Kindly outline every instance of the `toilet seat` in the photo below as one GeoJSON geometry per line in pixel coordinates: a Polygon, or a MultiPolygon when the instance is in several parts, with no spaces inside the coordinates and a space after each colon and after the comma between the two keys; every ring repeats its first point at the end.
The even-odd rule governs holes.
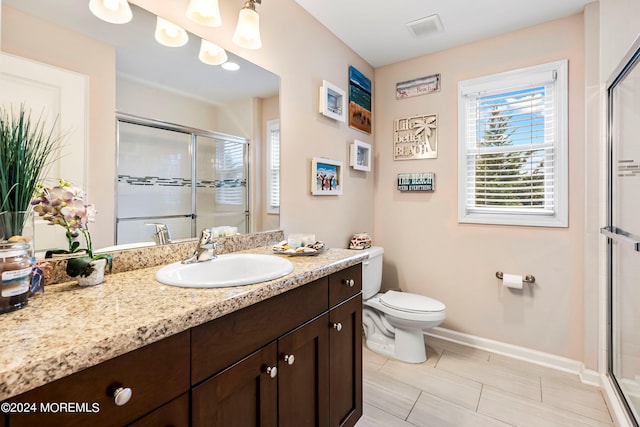
{"type": "Polygon", "coordinates": [[[381,304],[389,308],[409,313],[428,313],[445,311],[446,307],[445,304],[437,300],[421,295],[394,291],[390,290],[380,295],[379,300],[381,304]]]}

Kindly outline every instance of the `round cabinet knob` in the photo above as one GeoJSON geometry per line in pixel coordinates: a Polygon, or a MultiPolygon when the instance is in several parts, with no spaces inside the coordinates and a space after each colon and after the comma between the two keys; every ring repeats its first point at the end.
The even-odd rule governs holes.
{"type": "Polygon", "coordinates": [[[291,355],[284,355],[283,359],[285,363],[286,363],[289,365],[293,365],[295,361],[295,357],[292,353],[291,355]]]}
{"type": "Polygon", "coordinates": [[[333,324],[333,328],[339,332],[341,331],[343,327],[341,323],[338,322],[333,324]]]}
{"type": "Polygon", "coordinates": [[[132,391],[130,388],[120,387],[114,391],[114,401],[117,406],[122,406],[129,402],[132,396],[132,391]]]}
{"type": "Polygon", "coordinates": [[[352,279],[345,279],[344,282],[344,284],[350,287],[353,287],[355,285],[355,281],[352,279]]]}
{"type": "Polygon", "coordinates": [[[275,378],[277,375],[277,367],[268,367],[266,368],[266,372],[270,377],[271,378],[275,378]]]}

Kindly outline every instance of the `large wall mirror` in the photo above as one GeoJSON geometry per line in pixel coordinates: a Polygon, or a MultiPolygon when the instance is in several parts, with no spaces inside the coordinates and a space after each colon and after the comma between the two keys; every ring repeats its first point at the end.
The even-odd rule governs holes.
{"type": "MultiPolygon", "coordinates": [[[[83,148],[87,164],[77,165],[77,180],[83,181],[99,211],[99,224],[91,228],[97,248],[116,244],[116,229],[117,203],[101,199],[98,188],[110,190],[117,194],[118,156],[117,149],[118,116],[124,115],[193,129],[230,135],[248,141],[248,209],[250,213],[248,231],[253,232],[279,228],[279,211],[269,204],[267,182],[273,179],[273,171],[269,170],[268,143],[274,122],[279,122],[279,77],[227,51],[229,61],[239,65],[238,71],[228,71],[219,66],[207,65],[198,60],[201,38],[189,33],[189,42],[182,47],[172,48],[161,45],[154,40],[156,16],[132,4],[133,18],[129,23],[120,25],[103,22],[90,13],[87,1],[71,0],[2,0],[2,51],[46,64],[53,49],[57,49],[54,67],[65,69],[66,56],[75,57],[69,61],[103,61],[102,52],[112,55],[114,60],[103,62],[115,70],[102,70],[105,74],[89,75],[86,96],[87,126],[94,134],[87,130],[83,148]],[[68,43],[56,43],[58,30],[83,38],[86,52],[72,52],[68,43]],[[30,46],[37,46],[38,39],[47,41],[49,47],[35,55],[29,54],[30,46]],[[8,31],[24,31],[22,35],[12,38],[8,31]],[[95,136],[96,129],[103,125],[107,131],[95,136]],[[102,95],[96,95],[96,86],[103,90],[102,95]],[[96,186],[101,181],[109,181],[108,185],[96,186]],[[24,42],[28,33],[31,44],[24,42]]],[[[170,156],[163,158],[144,155],[151,162],[167,162],[167,169],[175,159],[170,156]]],[[[153,230],[148,228],[149,240],[153,230]]]]}

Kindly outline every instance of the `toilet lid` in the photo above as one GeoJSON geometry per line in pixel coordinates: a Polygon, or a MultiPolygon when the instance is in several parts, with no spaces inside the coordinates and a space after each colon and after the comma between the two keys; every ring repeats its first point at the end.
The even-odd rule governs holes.
{"type": "Polygon", "coordinates": [[[445,310],[446,306],[442,302],[425,296],[409,293],[393,291],[388,291],[379,297],[379,299],[382,304],[388,307],[402,311],[411,312],[437,312],[445,310]]]}

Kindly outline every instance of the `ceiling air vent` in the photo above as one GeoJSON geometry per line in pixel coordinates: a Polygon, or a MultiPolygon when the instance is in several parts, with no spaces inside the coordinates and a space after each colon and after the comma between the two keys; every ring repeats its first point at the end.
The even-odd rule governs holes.
{"type": "Polygon", "coordinates": [[[434,14],[405,24],[411,34],[416,38],[420,38],[435,34],[443,31],[442,23],[438,15],[434,14]]]}

